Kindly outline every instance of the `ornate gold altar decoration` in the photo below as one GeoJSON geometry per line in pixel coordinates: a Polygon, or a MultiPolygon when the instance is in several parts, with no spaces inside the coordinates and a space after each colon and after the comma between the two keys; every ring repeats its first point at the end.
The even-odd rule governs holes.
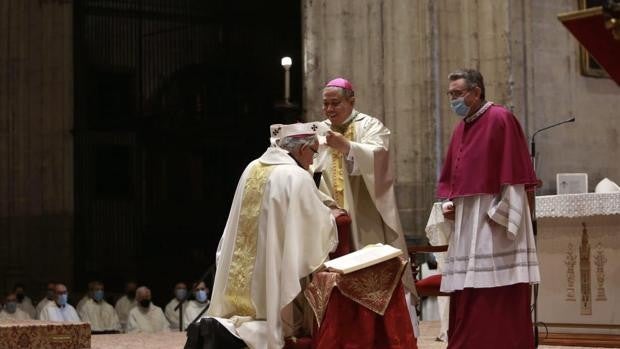
{"type": "Polygon", "coordinates": [[[251,299],[251,283],[255,261],[258,230],[258,221],[265,184],[273,166],[265,166],[257,162],[250,171],[245,187],[240,211],[237,234],[235,241],[234,249],[229,271],[229,278],[224,292],[226,301],[230,304],[231,314],[255,317],[256,311],[251,299]]]}
{"type": "Polygon", "coordinates": [[[580,269],[581,307],[581,315],[592,315],[592,304],[591,287],[590,264],[590,247],[588,239],[588,235],[585,222],[582,222],[583,229],[582,232],[581,244],[579,249],[580,265],[580,269]]]}
{"type": "Polygon", "coordinates": [[[309,283],[304,291],[304,294],[314,313],[317,322],[317,326],[320,327],[327,308],[332,290],[341,278],[341,274],[330,272],[321,272],[316,274],[311,283],[309,283]]]}
{"type": "Polygon", "coordinates": [[[575,272],[574,268],[576,263],[577,257],[574,250],[574,245],[569,242],[566,257],[564,262],[567,268],[567,288],[566,301],[576,301],[575,292],[575,272]]]}
{"type": "Polygon", "coordinates": [[[605,301],[607,300],[605,292],[605,279],[604,266],[607,262],[607,258],[605,257],[603,247],[601,243],[596,244],[594,262],[596,266],[597,293],[595,300],[598,301],[605,301]]]}
{"type": "Polygon", "coordinates": [[[325,314],[331,293],[334,287],[338,288],[342,295],[380,315],[384,315],[396,287],[401,280],[402,274],[408,263],[404,258],[399,257],[344,275],[333,272],[322,272],[315,274],[312,282],[304,289],[304,294],[314,312],[319,327],[325,314]]]}

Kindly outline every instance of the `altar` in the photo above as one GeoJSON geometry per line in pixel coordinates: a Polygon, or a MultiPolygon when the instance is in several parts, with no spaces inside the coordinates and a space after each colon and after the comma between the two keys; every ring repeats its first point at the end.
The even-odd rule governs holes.
{"type": "Polygon", "coordinates": [[[537,246],[541,277],[538,300],[538,313],[539,329],[543,340],[546,333],[585,334],[592,338],[600,337],[620,342],[620,265],[620,193],[588,193],[548,196],[540,196],[536,198],[536,213],[538,225],[537,246]]]}

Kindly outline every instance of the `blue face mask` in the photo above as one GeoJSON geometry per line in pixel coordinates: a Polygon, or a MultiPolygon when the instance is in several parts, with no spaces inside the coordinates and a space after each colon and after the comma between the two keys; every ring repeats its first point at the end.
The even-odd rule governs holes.
{"type": "Polygon", "coordinates": [[[204,290],[197,290],[199,291],[195,292],[195,296],[196,300],[202,303],[206,302],[207,298],[207,292],[204,290]]]}
{"type": "Polygon", "coordinates": [[[175,289],[175,297],[179,300],[183,300],[186,298],[187,294],[187,290],[183,288],[178,288],[180,289],[175,289]]]}
{"type": "Polygon", "coordinates": [[[5,309],[8,313],[12,314],[16,312],[17,306],[17,302],[7,302],[5,305],[5,309]]]}
{"type": "Polygon", "coordinates": [[[102,290],[96,290],[93,294],[93,299],[98,302],[100,302],[104,297],[104,291],[102,290]]]}
{"type": "Polygon", "coordinates": [[[65,306],[67,304],[68,296],[67,294],[62,294],[57,296],[57,301],[58,305],[63,306],[65,306]]]}
{"type": "Polygon", "coordinates": [[[460,117],[463,118],[467,116],[471,108],[467,106],[464,101],[464,97],[460,97],[450,101],[450,105],[452,110],[460,117]]]}

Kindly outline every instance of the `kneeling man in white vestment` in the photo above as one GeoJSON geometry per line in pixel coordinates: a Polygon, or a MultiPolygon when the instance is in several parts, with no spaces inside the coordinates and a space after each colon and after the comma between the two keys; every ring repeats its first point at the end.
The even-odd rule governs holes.
{"type": "Polygon", "coordinates": [[[337,231],[334,216],[342,212],[325,206],[319,196],[319,192],[308,170],[318,149],[317,131],[323,129],[318,122],[314,123],[272,126],[272,140],[278,139],[262,156],[249,164],[243,173],[239,182],[225,229],[217,251],[217,268],[210,307],[207,314],[214,318],[251,348],[283,348],[284,338],[296,334],[287,325],[295,322],[282,318],[293,312],[289,309],[294,299],[302,290],[300,280],[319,268],[337,246],[337,231]]]}

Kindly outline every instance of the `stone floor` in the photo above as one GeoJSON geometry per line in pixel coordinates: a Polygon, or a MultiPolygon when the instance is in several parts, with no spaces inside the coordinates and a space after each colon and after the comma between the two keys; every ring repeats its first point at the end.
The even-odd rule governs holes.
{"type": "MultiPolygon", "coordinates": [[[[149,334],[128,334],[92,336],[91,341],[91,349],[139,349],[143,348],[154,349],[179,349],[183,348],[186,338],[185,333],[171,332],[172,333],[149,334]]],[[[425,321],[420,324],[421,335],[418,341],[418,349],[445,349],[447,345],[445,343],[434,341],[439,329],[439,321],[425,321]]],[[[563,348],[572,349],[587,349],[584,347],[574,347],[548,346],[540,345],[539,349],[559,349],[563,348]]]]}
{"type": "MultiPolygon", "coordinates": [[[[423,321],[420,325],[420,330],[421,334],[419,339],[418,337],[418,349],[444,349],[448,346],[446,343],[434,341],[436,337],[439,332],[439,321],[423,321]]],[[[564,348],[571,349],[601,349],[599,348],[590,347],[560,346],[553,346],[541,345],[537,348],[542,349],[560,349],[564,348]]]]}

